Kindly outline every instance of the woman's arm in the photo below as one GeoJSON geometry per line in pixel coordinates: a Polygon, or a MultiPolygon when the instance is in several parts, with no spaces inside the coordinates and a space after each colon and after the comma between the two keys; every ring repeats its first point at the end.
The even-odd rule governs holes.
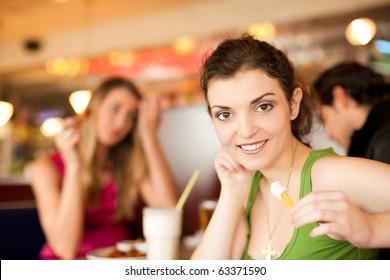
{"type": "MultiPolygon", "coordinates": [[[[79,137],[76,131],[72,130],[71,136],[66,139],[60,135],[56,138],[56,145],[62,153],[65,166],[63,182],[61,187],[58,171],[50,159],[46,157],[38,159],[32,164],[32,185],[37,204],[40,221],[48,243],[57,256],[64,259],[71,259],[75,258],[83,231],[84,215],[83,194],[83,190],[80,183],[78,155],[74,149],[79,137]]],[[[65,124],[69,124],[69,120],[65,124]]]]}
{"type": "Polygon", "coordinates": [[[147,205],[156,206],[174,206],[177,201],[177,193],[173,177],[171,171],[165,158],[159,142],[157,133],[160,115],[160,106],[156,95],[150,94],[146,99],[141,102],[139,109],[139,119],[138,128],[140,132],[143,147],[149,172],[147,178],[145,178],[140,188],[141,194],[147,205]]]}
{"type": "Polygon", "coordinates": [[[215,160],[215,167],[221,183],[221,193],[215,210],[200,244],[193,254],[192,259],[237,259],[241,257],[245,244],[245,240],[246,232],[244,216],[244,204],[246,200],[252,175],[253,173],[236,164],[226,152],[222,151],[217,156],[215,160]]]}
{"type": "Polygon", "coordinates": [[[326,235],[336,239],[346,239],[357,247],[366,248],[390,247],[390,165],[366,159],[341,157],[328,157],[320,160],[312,169],[313,192],[301,199],[291,210],[293,224],[297,227],[314,222],[321,223],[311,233],[312,237],[326,235]]]}

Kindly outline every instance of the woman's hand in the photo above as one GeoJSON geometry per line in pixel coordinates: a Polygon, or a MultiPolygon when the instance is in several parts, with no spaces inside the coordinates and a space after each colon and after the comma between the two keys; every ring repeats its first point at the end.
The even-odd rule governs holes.
{"type": "Polygon", "coordinates": [[[225,150],[221,150],[217,155],[214,162],[214,165],[223,189],[236,190],[241,193],[245,195],[250,186],[251,181],[252,177],[252,172],[248,170],[244,167],[236,162],[234,160],[225,150]]]}
{"type": "Polygon", "coordinates": [[[161,110],[159,99],[156,93],[148,93],[145,98],[141,101],[139,105],[138,120],[138,128],[140,132],[140,135],[143,140],[148,139],[157,135],[157,130],[160,122],[161,110]]]}
{"type": "Polygon", "coordinates": [[[70,164],[73,166],[79,164],[81,159],[79,152],[78,145],[80,141],[80,124],[78,119],[74,117],[69,117],[64,120],[62,132],[57,135],[55,139],[55,143],[56,147],[60,153],[62,158],[67,165],[70,164]]]}
{"type": "Polygon", "coordinates": [[[341,191],[324,191],[320,192],[312,192],[297,202],[290,210],[292,217],[292,223],[295,227],[299,227],[316,222],[320,224],[310,232],[310,237],[316,237],[326,235],[333,239],[342,240],[346,240],[355,246],[362,248],[366,247],[372,234],[372,220],[370,215],[362,211],[341,191]]]}

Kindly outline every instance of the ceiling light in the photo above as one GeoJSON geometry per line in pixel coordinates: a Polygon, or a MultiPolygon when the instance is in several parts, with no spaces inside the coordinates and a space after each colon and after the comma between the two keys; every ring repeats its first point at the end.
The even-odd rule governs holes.
{"type": "Polygon", "coordinates": [[[45,136],[48,137],[52,137],[58,134],[62,130],[63,122],[62,118],[54,117],[49,117],[51,118],[47,118],[42,124],[40,128],[41,133],[45,136]]]}
{"type": "Polygon", "coordinates": [[[87,90],[79,90],[72,93],[69,98],[69,101],[72,107],[77,114],[80,114],[84,112],[88,105],[91,98],[91,91],[87,90]]]}
{"type": "Polygon", "coordinates": [[[174,46],[174,50],[179,54],[183,55],[191,53],[195,48],[196,46],[196,42],[194,38],[190,36],[182,36],[176,39],[174,46]]]}
{"type": "Polygon", "coordinates": [[[12,115],[14,110],[12,104],[8,102],[2,101],[0,101],[0,127],[4,125],[8,122],[12,115]]]}
{"type": "Polygon", "coordinates": [[[376,25],[374,21],[368,18],[360,18],[352,21],[347,27],[345,33],[346,38],[349,43],[354,46],[362,46],[368,44],[374,37],[376,33],[376,25]]]}

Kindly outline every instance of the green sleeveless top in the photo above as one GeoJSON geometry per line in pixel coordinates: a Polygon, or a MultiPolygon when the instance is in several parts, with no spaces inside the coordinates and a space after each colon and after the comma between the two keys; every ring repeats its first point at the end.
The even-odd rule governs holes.
{"type": "MultiPolygon", "coordinates": [[[[354,246],[347,241],[338,241],[325,236],[313,238],[308,235],[312,229],[318,225],[316,222],[299,228],[295,228],[291,239],[287,245],[283,253],[279,256],[278,260],[319,260],[342,259],[356,260],[361,259],[377,259],[378,249],[360,249],[354,246]]],[[[322,150],[312,151],[305,163],[302,171],[300,185],[300,193],[299,197],[301,198],[311,192],[311,170],[314,163],[321,157],[332,155],[336,155],[332,148],[322,150]]],[[[250,260],[253,258],[247,253],[250,238],[251,230],[250,220],[252,208],[259,188],[259,184],[262,174],[258,171],[254,174],[245,212],[245,217],[248,228],[247,240],[242,259],[250,260]]]]}

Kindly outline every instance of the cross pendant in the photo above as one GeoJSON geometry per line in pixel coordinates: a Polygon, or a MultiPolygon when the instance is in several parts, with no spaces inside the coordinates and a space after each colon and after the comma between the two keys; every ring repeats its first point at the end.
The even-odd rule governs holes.
{"type": "Polygon", "coordinates": [[[276,257],[276,251],[273,249],[272,244],[272,239],[269,239],[266,248],[262,249],[261,252],[264,256],[265,254],[265,259],[268,260],[272,260],[275,255],[276,257]]]}

